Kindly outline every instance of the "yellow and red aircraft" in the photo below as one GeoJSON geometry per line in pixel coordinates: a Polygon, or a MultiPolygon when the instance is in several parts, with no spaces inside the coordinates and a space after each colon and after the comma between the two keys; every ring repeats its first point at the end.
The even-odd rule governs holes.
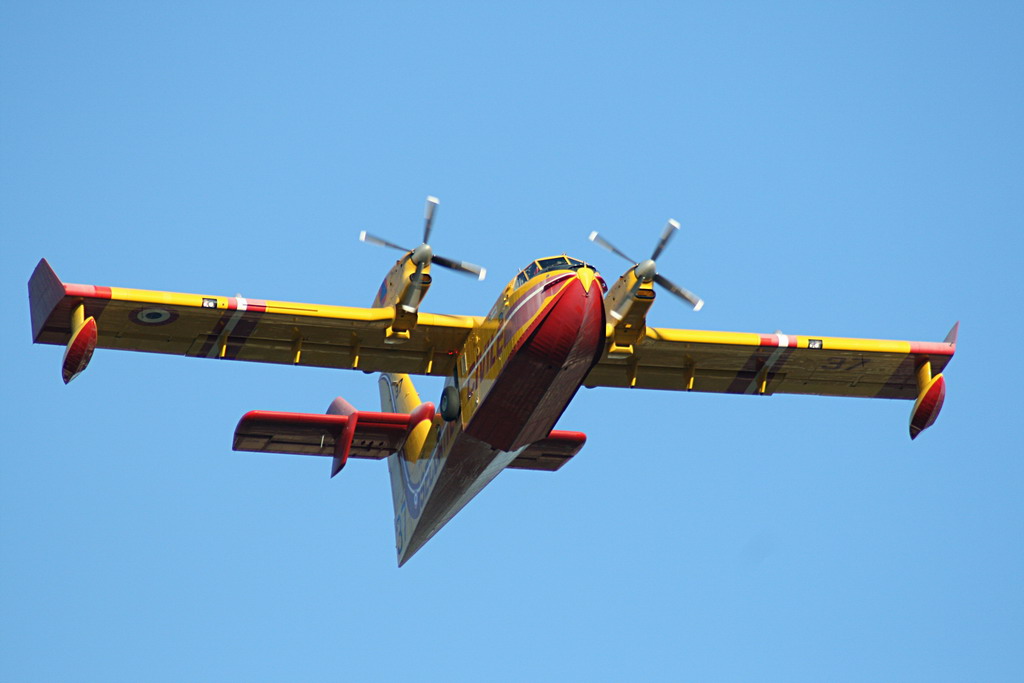
{"type": "Polygon", "coordinates": [[[28,281],[34,342],[64,345],[63,378],[67,383],[84,370],[96,347],[378,372],[382,412],[361,411],[337,397],[324,415],[253,411],[242,417],[234,434],[234,450],[315,455],[332,458],[331,477],[341,471],[349,457],[388,460],[393,495],[398,562],[401,566],[505,467],[555,471],[583,448],[585,434],[552,429],[581,385],[765,395],[783,393],[915,400],[910,419],[911,439],[935,421],[946,393],[942,371],[955,352],[958,324],[941,343],[720,332],[648,327],[645,322],[657,285],[699,309],[703,301],[657,273],[656,260],[680,225],[670,220],[649,260],[634,261],[594,232],[590,239],[633,264],[610,288],[589,263],[563,255],[537,259],[509,282],[490,311],[483,317],[433,314],[418,310],[431,282],[431,264],[484,277],[483,268],[434,255],[428,243],[438,200],[428,197],[423,243],[412,251],[363,232],[360,239],[406,252],[387,274],[370,308],[269,301],[207,294],[186,294],[63,283],[43,259],[28,281]],[[438,407],[419,398],[410,374],[446,377],[438,407]]]}

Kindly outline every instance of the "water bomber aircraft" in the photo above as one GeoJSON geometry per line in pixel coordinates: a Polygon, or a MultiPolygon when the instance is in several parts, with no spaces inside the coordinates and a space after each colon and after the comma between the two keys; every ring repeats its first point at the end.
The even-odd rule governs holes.
{"type": "Polygon", "coordinates": [[[555,472],[580,451],[586,440],[584,433],[553,429],[580,387],[613,387],[761,395],[780,393],[913,400],[908,429],[912,439],[936,421],[946,392],[942,371],[955,353],[958,323],[941,343],[656,328],[645,323],[658,289],[700,310],[703,300],[658,273],[657,260],[680,226],[669,220],[649,259],[635,261],[596,232],[589,239],[631,263],[610,288],[592,264],[563,254],[533,260],[504,287],[490,311],[481,317],[422,312],[419,308],[430,287],[432,265],[484,278],[484,268],[436,255],[428,244],[439,201],[431,196],[427,202],[422,244],[411,250],[364,232],[361,240],[404,252],[386,276],[369,308],[285,302],[208,294],[189,294],[64,283],[43,258],[28,281],[33,342],[65,346],[61,372],[65,384],[83,372],[97,348],[173,354],[194,357],[348,369],[379,373],[380,411],[362,411],[339,397],[321,414],[252,411],[242,416],[234,432],[233,450],[320,456],[330,460],[330,476],[339,474],[350,458],[386,459],[391,480],[398,565],[402,565],[505,468],[555,472]],[[437,403],[422,401],[411,375],[443,376],[445,383],[437,403]]]}

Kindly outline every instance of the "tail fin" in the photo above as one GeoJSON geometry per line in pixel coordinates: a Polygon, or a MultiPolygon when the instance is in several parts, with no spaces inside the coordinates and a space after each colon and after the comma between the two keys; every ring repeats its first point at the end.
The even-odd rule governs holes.
{"type": "MultiPolygon", "coordinates": [[[[420,492],[418,484],[423,480],[424,462],[408,462],[401,451],[388,457],[388,465],[395,517],[396,546],[400,565],[420,513],[422,503],[421,499],[429,495],[429,491],[420,492]]],[[[409,375],[382,373],[379,378],[379,386],[382,410],[398,413],[410,413],[422,403],[409,375]]]]}
{"type": "Polygon", "coordinates": [[[382,411],[401,413],[410,413],[421,404],[420,398],[409,376],[404,374],[395,374],[381,373],[379,383],[382,411]]]}

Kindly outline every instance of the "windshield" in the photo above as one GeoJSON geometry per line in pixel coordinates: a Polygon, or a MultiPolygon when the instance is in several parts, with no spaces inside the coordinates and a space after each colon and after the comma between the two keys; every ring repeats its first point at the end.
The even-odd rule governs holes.
{"type": "Polygon", "coordinates": [[[536,260],[530,264],[520,272],[515,281],[515,287],[519,287],[537,275],[546,272],[557,270],[575,270],[585,267],[596,270],[593,266],[581,260],[563,255],[536,260]]]}

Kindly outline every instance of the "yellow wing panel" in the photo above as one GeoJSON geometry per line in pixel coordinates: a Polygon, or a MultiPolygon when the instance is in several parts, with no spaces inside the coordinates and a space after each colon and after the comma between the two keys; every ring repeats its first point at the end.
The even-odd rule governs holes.
{"type": "Polygon", "coordinates": [[[394,316],[392,308],[362,308],[259,300],[215,295],[175,293],[62,283],[44,259],[37,267],[29,283],[34,342],[66,345],[71,335],[72,311],[82,303],[85,317],[94,316],[98,327],[98,348],[104,348],[261,362],[419,374],[446,375],[452,371],[456,355],[479,318],[419,313],[418,323],[406,340],[386,337],[394,316]]]}
{"type": "MultiPolygon", "coordinates": [[[[916,370],[925,360],[930,361],[932,374],[941,373],[955,351],[955,327],[945,341],[938,343],[769,334],[757,334],[649,328],[644,339],[633,347],[633,354],[606,354],[585,380],[585,386],[609,386],[747,394],[766,394],[779,393],[914,399],[918,396],[916,370]]],[[[613,331],[608,327],[609,349],[613,331]]]]}

